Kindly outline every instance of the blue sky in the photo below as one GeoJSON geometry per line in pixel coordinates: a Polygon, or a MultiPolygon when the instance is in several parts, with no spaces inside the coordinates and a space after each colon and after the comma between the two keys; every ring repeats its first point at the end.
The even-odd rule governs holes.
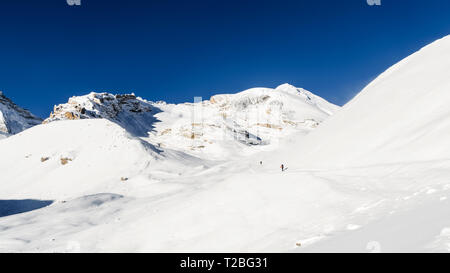
{"type": "Polygon", "coordinates": [[[68,6],[65,0],[1,0],[0,5],[0,90],[20,105],[43,117],[47,116],[55,104],[66,102],[69,96],[86,94],[91,91],[116,93],[133,92],[149,100],[163,100],[174,103],[192,101],[194,96],[208,97],[217,93],[233,93],[256,86],[273,87],[286,82],[309,90],[339,105],[343,105],[385,69],[429,43],[450,33],[450,0],[381,0],[381,6],[368,6],[365,0],[297,0],[293,1],[273,0],[179,0],[147,0],[81,0],[81,6],[68,6]]]}

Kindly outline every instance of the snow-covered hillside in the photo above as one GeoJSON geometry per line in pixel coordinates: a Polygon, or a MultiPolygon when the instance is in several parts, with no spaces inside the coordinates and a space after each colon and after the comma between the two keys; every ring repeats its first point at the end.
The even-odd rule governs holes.
{"type": "Polygon", "coordinates": [[[450,104],[450,35],[429,45],[390,68],[371,83],[336,115],[327,120],[318,130],[312,133],[298,144],[298,148],[304,151],[301,155],[292,159],[292,164],[299,162],[298,166],[325,167],[359,166],[405,162],[412,162],[442,160],[450,158],[450,104]]]}
{"type": "Polygon", "coordinates": [[[368,198],[364,205],[355,207],[353,212],[347,215],[348,226],[343,229],[317,233],[318,243],[297,251],[356,252],[366,251],[403,252],[450,252],[450,244],[449,230],[450,168],[450,35],[427,46],[390,68],[371,83],[338,113],[326,121],[316,130],[298,142],[290,143],[291,147],[278,155],[274,161],[284,159],[294,172],[307,173],[325,182],[350,200],[343,203],[349,205],[357,198],[368,198]],[[288,152],[294,148],[303,152],[296,155],[288,152]]]}
{"type": "Polygon", "coordinates": [[[137,139],[131,137],[127,132],[117,125],[106,120],[66,121],[36,126],[0,142],[0,149],[3,153],[0,157],[0,165],[2,169],[1,182],[2,189],[0,199],[13,198],[61,198],[79,196],[86,192],[107,191],[109,183],[120,182],[121,177],[129,177],[132,173],[137,173],[155,159],[157,153],[151,149],[151,145],[146,145],[137,139]]]}
{"type": "Polygon", "coordinates": [[[12,134],[16,134],[24,130],[41,123],[42,121],[41,119],[35,116],[28,111],[18,106],[9,99],[0,91],[0,139],[4,138],[8,135],[12,134]]]}

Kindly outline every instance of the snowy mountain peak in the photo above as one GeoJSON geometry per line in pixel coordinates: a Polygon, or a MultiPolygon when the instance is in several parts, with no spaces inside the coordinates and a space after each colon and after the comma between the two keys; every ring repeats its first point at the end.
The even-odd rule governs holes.
{"type": "Polygon", "coordinates": [[[4,95],[2,91],[0,91],[0,133],[4,136],[11,134],[15,134],[19,133],[24,130],[39,124],[43,121],[41,119],[35,116],[28,111],[22,108],[17,105],[4,95]]]}
{"type": "Polygon", "coordinates": [[[131,133],[136,135],[145,136],[154,121],[153,115],[154,109],[152,105],[144,99],[137,97],[133,94],[119,94],[115,95],[108,93],[98,93],[92,92],[87,95],[71,97],[67,103],[54,106],[54,110],[44,122],[45,123],[61,120],[73,120],[99,118],[111,120],[117,123],[131,133]]]}
{"type": "Polygon", "coordinates": [[[274,89],[278,91],[293,92],[298,92],[299,88],[296,87],[290,84],[286,83],[284,84],[280,85],[274,89]]]}
{"type": "Polygon", "coordinates": [[[210,158],[217,154],[224,158],[227,154],[239,153],[246,150],[251,152],[255,146],[269,146],[276,143],[288,135],[295,133],[305,134],[312,130],[340,108],[307,91],[288,85],[283,85],[285,89],[253,88],[234,94],[220,94],[212,96],[209,100],[198,103],[157,105],[162,111],[154,116],[159,120],[150,136],[151,141],[162,146],[197,152],[207,153],[210,158]],[[293,89],[295,93],[291,91],[286,89],[293,89]]]}
{"type": "Polygon", "coordinates": [[[275,89],[277,91],[286,93],[302,97],[306,102],[316,107],[329,115],[332,115],[335,111],[339,109],[339,108],[320,97],[303,88],[298,88],[294,86],[287,83],[279,86],[275,89]]]}
{"type": "Polygon", "coordinates": [[[290,84],[286,83],[287,84],[283,84],[275,88],[275,91],[289,93],[289,94],[298,95],[309,96],[314,97],[315,95],[305,89],[296,87],[290,84]]]}
{"type": "Polygon", "coordinates": [[[45,123],[57,120],[71,120],[93,118],[99,118],[112,119],[116,118],[119,113],[124,112],[138,113],[151,111],[151,106],[145,101],[137,97],[133,94],[115,95],[108,93],[99,93],[91,92],[90,94],[82,96],[75,96],[70,98],[67,103],[54,106],[54,109],[49,118],[45,119],[45,123]]]}

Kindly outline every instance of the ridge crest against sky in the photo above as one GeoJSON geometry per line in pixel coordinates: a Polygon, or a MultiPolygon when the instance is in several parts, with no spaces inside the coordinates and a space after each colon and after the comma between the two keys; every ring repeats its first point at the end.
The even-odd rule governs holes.
{"type": "Polygon", "coordinates": [[[0,89],[17,104],[42,117],[47,117],[54,105],[65,102],[69,97],[94,92],[132,93],[152,101],[162,100],[172,103],[192,101],[195,96],[209,97],[214,94],[238,92],[253,87],[275,87],[285,82],[309,90],[335,104],[343,105],[379,74],[395,63],[435,40],[450,34],[450,1],[428,0],[425,6],[423,0],[382,0],[380,5],[369,5],[366,0],[333,1],[329,0],[298,0],[294,1],[240,0],[145,1],[139,0],[82,0],[79,5],[69,5],[66,0],[5,0],[0,3],[0,89]]]}

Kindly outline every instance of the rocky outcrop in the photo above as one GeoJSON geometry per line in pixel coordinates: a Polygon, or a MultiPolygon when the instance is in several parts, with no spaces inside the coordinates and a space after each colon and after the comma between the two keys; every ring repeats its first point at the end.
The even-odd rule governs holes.
{"type": "Polygon", "coordinates": [[[50,115],[44,122],[45,123],[51,122],[57,120],[71,120],[95,118],[115,119],[121,112],[139,113],[150,112],[152,107],[149,103],[137,97],[133,94],[115,95],[108,93],[95,93],[93,92],[85,96],[73,97],[69,99],[68,103],[62,104],[55,106],[53,111],[50,115]]]}
{"type": "Polygon", "coordinates": [[[130,133],[141,136],[145,136],[151,128],[154,121],[153,114],[159,111],[149,102],[132,94],[121,94],[115,95],[108,93],[99,93],[91,92],[89,95],[72,97],[66,103],[54,106],[54,110],[44,122],[47,123],[62,120],[96,119],[99,118],[107,119],[116,123],[127,129],[130,133]]]}
{"type": "Polygon", "coordinates": [[[42,120],[29,112],[29,111],[22,108],[17,105],[8,98],[0,90],[0,133],[5,136],[22,132],[22,131],[39,124],[43,121],[42,120]]]}

